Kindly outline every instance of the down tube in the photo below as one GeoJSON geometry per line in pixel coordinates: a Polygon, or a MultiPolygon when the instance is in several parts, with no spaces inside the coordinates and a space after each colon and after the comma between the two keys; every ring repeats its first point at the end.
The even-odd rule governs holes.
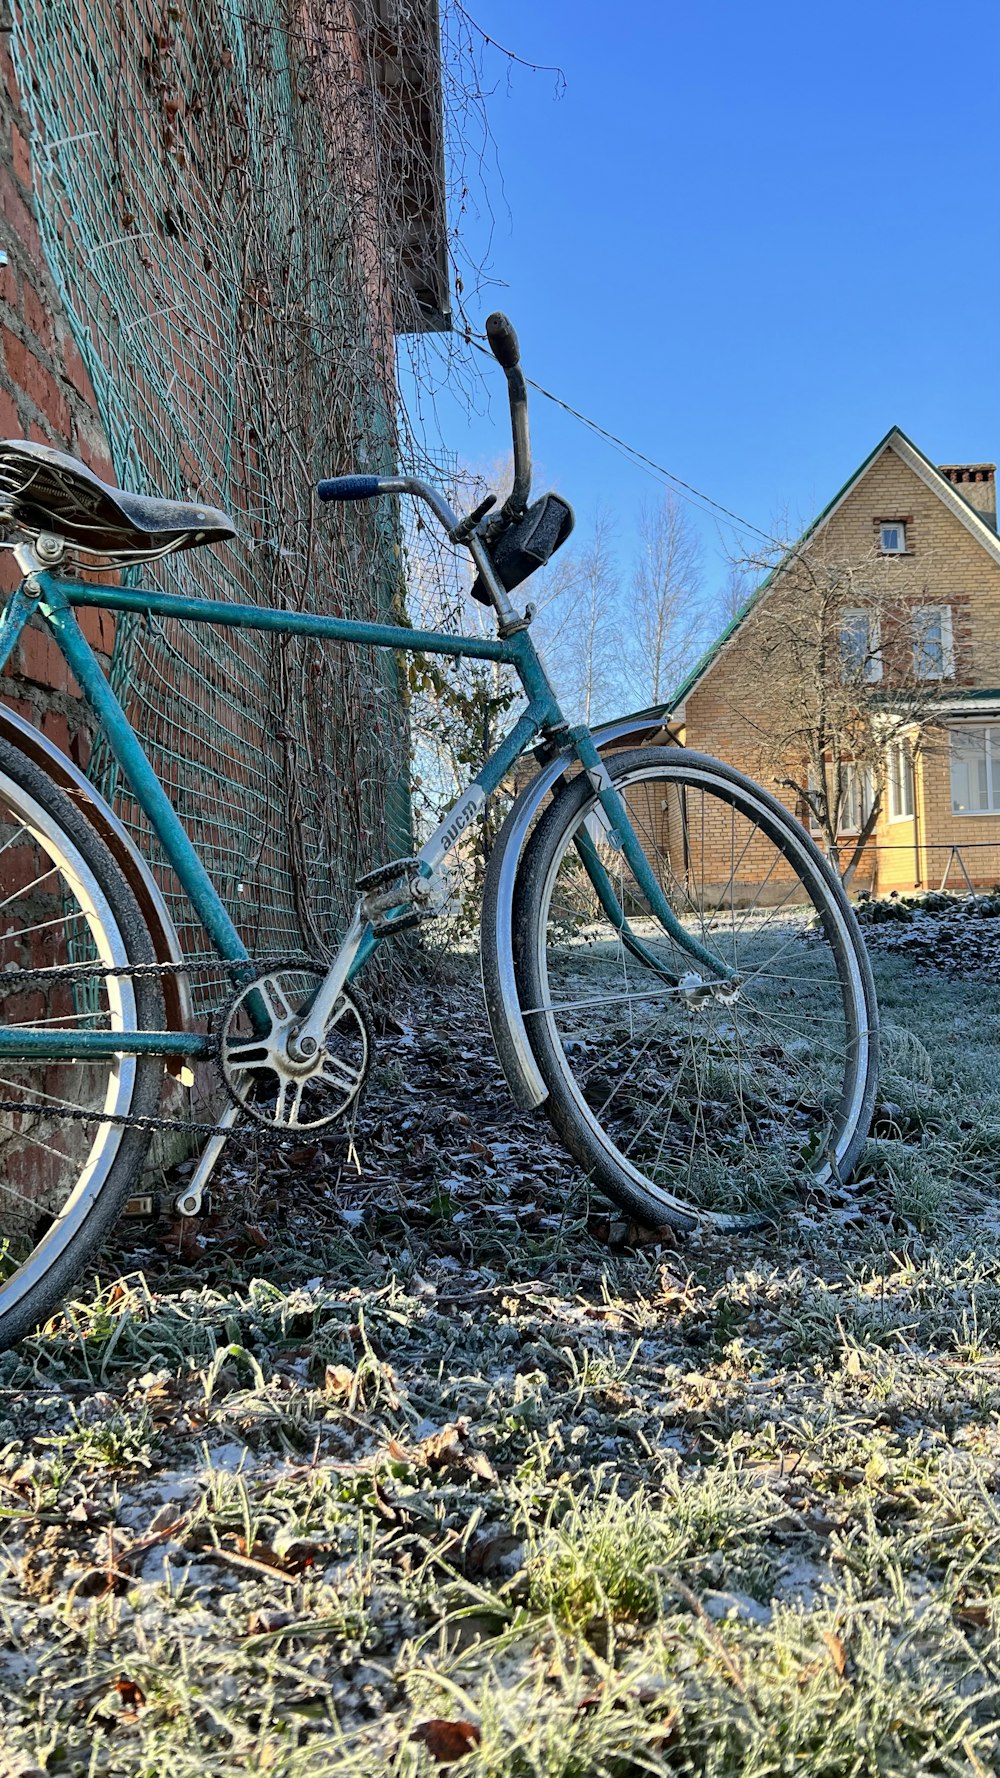
{"type": "MultiPolygon", "coordinates": [[[[548,705],[533,703],[480,769],[458,801],[459,806],[470,791],[477,789],[486,797],[498,788],[504,778],[538,734],[550,713],[548,705]]],[[[418,857],[427,874],[433,873],[460,838],[464,828],[451,832],[455,808],[443,820],[422,847],[418,857]]],[[[356,979],[379,944],[393,936],[392,925],[390,921],[377,936],[369,926],[362,939],[348,974],[348,982],[356,979]]]]}

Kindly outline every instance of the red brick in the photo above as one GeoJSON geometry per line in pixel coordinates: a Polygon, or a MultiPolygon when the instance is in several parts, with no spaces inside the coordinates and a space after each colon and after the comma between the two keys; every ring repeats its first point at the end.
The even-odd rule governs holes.
{"type": "Polygon", "coordinates": [[[22,428],[17,406],[12,396],[4,390],[0,390],[0,438],[13,438],[22,436],[22,428]]]}
{"type": "Polygon", "coordinates": [[[92,749],[91,737],[86,730],[79,729],[72,734],[70,742],[70,755],[80,769],[85,770],[89,761],[92,749]]]}
{"type": "Polygon", "coordinates": [[[20,97],[18,83],[8,42],[6,37],[0,37],[0,80],[6,88],[15,110],[20,110],[20,97]]]}
{"type": "Polygon", "coordinates": [[[69,754],[70,750],[70,734],[67,719],[60,713],[53,711],[48,711],[43,714],[41,727],[44,734],[64,753],[69,754]]]}
{"type": "Polygon", "coordinates": [[[50,424],[60,439],[67,441],[70,437],[72,418],[68,402],[53,373],[30,347],[10,332],[4,338],[4,355],[9,378],[27,397],[50,424]]]}
{"type": "Polygon", "coordinates": [[[4,853],[3,886],[5,895],[9,895],[17,891],[25,889],[38,874],[37,863],[37,853],[33,844],[23,843],[4,853]]]}
{"type": "Polygon", "coordinates": [[[93,648],[103,648],[103,641],[101,621],[101,614],[96,608],[82,607],[76,614],[85,638],[93,648]]]}
{"type": "MultiPolygon", "coordinates": [[[[63,376],[91,408],[96,407],[96,399],[90,377],[78,348],[67,330],[60,329],[59,345],[63,376]]],[[[104,474],[95,464],[91,463],[97,473],[104,474]]]]}
{"type": "Polygon", "coordinates": [[[10,171],[0,166],[0,211],[15,235],[28,251],[34,263],[41,263],[41,243],[37,225],[33,213],[25,202],[10,171]]]}
{"type": "Polygon", "coordinates": [[[47,349],[51,349],[55,342],[55,332],[51,315],[33,286],[25,280],[22,290],[22,312],[25,324],[33,336],[47,349]]]}
{"type": "Polygon", "coordinates": [[[90,444],[78,429],[77,438],[77,450],[80,457],[100,478],[113,484],[115,480],[114,468],[109,456],[104,448],[96,448],[90,444]]]}
{"type": "Polygon", "coordinates": [[[35,714],[31,706],[26,700],[4,694],[4,703],[7,708],[12,709],[35,727],[35,714]]]}
{"type": "Polygon", "coordinates": [[[24,391],[33,401],[44,418],[48,420],[62,439],[69,440],[72,424],[72,417],[68,402],[53,373],[36,359],[30,371],[24,391]]]}
{"type": "Polygon", "coordinates": [[[30,192],[32,188],[32,166],[30,146],[27,138],[15,121],[11,123],[11,148],[14,173],[23,186],[30,192]]]}
{"type": "Polygon", "coordinates": [[[20,669],[24,677],[40,685],[57,690],[67,690],[69,677],[66,663],[52,638],[42,630],[30,627],[23,632],[19,645],[20,669]]]}

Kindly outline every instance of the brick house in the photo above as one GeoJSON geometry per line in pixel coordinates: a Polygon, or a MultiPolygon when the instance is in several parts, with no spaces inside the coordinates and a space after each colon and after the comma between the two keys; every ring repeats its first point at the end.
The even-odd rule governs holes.
{"type": "MultiPolygon", "coordinates": [[[[1000,882],[1000,537],[997,532],[995,464],[935,465],[896,427],[879,443],[688,675],[672,708],[687,745],[735,764],[771,789],[804,820],[816,825],[801,797],[781,782],[760,738],[768,723],[767,675],[754,683],[746,670],[764,610],[798,551],[819,559],[869,563],[885,584],[894,574],[910,576],[912,629],[905,644],[910,680],[927,680],[924,721],[898,730],[886,755],[883,803],[853,882],[881,893],[940,885],[985,887],[1000,882]]],[[[839,829],[846,843],[859,832],[873,806],[867,769],[849,767],[839,829]]],[[[862,593],[841,619],[840,649],[864,645],[872,622],[862,593]]],[[[886,710],[892,708],[893,672],[873,639],[870,676],[883,679],[886,710]]],[[[707,844],[701,867],[708,882],[717,874],[707,844]]]]}

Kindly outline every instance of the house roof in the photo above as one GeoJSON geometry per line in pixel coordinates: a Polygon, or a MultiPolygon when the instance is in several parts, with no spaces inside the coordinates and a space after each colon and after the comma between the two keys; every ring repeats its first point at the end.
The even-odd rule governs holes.
{"type": "Polygon", "coordinates": [[[1000,537],[984,517],[919,449],[899,427],[894,426],[879,442],[755,590],[750,597],[691,670],[672,696],[671,707],[676,717],[685,700],[715,664],[787,563],[817,534],[844,502],[874,462],[888,449],[892,449],[984,547],[1000,567],[1000,537]]]}

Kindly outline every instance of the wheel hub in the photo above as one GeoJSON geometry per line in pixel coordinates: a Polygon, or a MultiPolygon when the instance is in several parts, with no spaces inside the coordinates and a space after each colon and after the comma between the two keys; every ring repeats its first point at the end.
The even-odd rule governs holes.
{"type": "Polygon", "coordinates": [[[708,981],[695,972],[690,972],[679,980],[678,989],[680,997],[690,1008],[697,1010],[712,1002],[731,1005],[740,998],[741,982],[735,978],[728,981],[708,981]]]}

